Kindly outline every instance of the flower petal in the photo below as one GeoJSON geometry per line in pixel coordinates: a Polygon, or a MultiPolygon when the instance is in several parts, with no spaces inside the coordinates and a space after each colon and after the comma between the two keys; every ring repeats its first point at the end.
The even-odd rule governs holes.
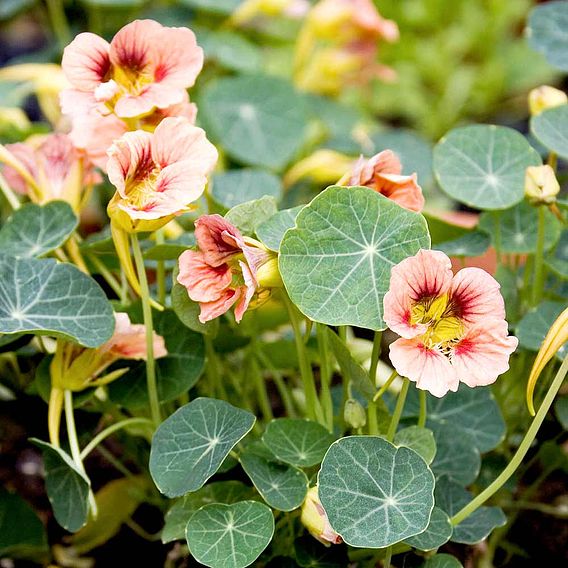
{"type": "Polygon", "coordinates": [[[232,277],[232,272],[228,265],[224,264],[214,267],[206,263],[204,256],[201,252],[187,250],[180,256],[178,261],[179,267],[179,273],[176,280],[186,288],[189,296],[193,301],[202,302],[209,302],[216,301],[224,295],[225,291],[231,283],[232,277]]]}
{"type": "Polygon", "coordinates": [[[256,280],[248,267],[243,261],[239,261],[245,283],[245,287],[241,287],[241,296],[235,308],[235,320],[239,324],[257,288],[256,280]]]}
{"type": "Polygon", "coordinates": [[[110,45],[109,54],[110,60],[113,65],[123,69],[130,75],[136,75],[147,71],[152,61],[153,51],[153,44],[156,34],[164,27],[156,21],[147,19],[148,20],[136,20],[126,25],[118,31],[112,40],[110,45]]]}
{"type": "Polygon", "coordinates": [[[208,141],[204,130],[193,125],[186,119],[182,117],[167,117],[162,120],[155,131],[152,146],[152,153],[154,161],[162,167],[184,160],[192,160],[205,175],[212,170],[216,163],[218,155],[216,148],[208,141]]]}
{"type": "Polygon", "coordinates": [[[416,383],[417,388],[428,391],[436,397],[442,397],[450,390],[455,392],[459,385],[457,375],[448,358],[435,349],[428,349],[418,338],[412,339],[400,338],[390,345],[390,359],[398,374],[416,383]]]}
{"type": "Polygon", "coordinates": [[[108,151],[109,159],[107,163],[107,171],[109,179],[123,198],[127,198],[126,187],[129,182],[138,182],[144,180],[154,167],[154,165],[151,154],[151,143],[152,135],[144,131],[126,132],[120,139],[115,141],[108,151]]]}
{"type": "Polygon", "coordinates": [[[417,254],[402,261],[392,269],[389,290],[384,298],[384,319],[389,328],[403,337],[410,338],[423,334],[427,325],[411,323],[411,306],[422,299],[436,297],[446,293],[450,287],[453,276],[450,259],[443,253],[438,251],[420,250],[417,254]]]}
{"type": "Polygon", "coordinates": [[[503,320],[505,316],[504,300],[500,292],[500,285],[490,274],[479,268],[469,267],[458,271],[454,277],[449,293],[449,305],[456,311],[456,315],[469,324],[482,323],[488,318],[503,320]]]}
{"type": "Polygon", "coordinates": [[[196,220],[195,225],[195,235],[200,251],[203,252],[206,262],[212,266],[218,266],[225,263],[227,259],[241,252],[241,246],[238,244],[244,242],[241,233],[231,224],[218,214],[213,215],[205,215],[196,220]]]}
{"type": "Polygon", "coordinates": [[[241,288],[234,289],[229,287],[218,300],[211,302],[200,302],[201,311],[200,312],[199,319],[201,323],[205,323],[227,312],[240,297],[242,293],[241,288]]]}
{"type": "MultiPolygon", "coordinates": [[[[16,143],[12,144],[7,144],[5,147],[20,163],[31,176],[35,179],[37,178],[37,166],[35,152],[33,148],[29,145],[24,143],[16,143]]],[[[5,165],[2,170],[8,184],[13,190],[20,194],[27,194],[28,190],[28,185],[24,179],[14,168],[5,165]]]]}
{"type": "Polygon", "coordinates": [[[114,107],[114,111],[118,117],[129,118],[139,117],[147,114],[158,108],[166,108],[173,105],[182,103],[184,98],[184,92],[182,89],[167,87],[155,83],[149,85],[138,94],[127,93],[119,98],[114,107]]]}
{"type": "Polygon", "coordinates": [[[390,174],[382,174],[375,177],[375,181],[372,187],[383,195],[409,210],[419,212],[423,209],[425,201],[419,184],[418,186],[416,173],[409,176],[390,174]]]}
{"type": "Polygon", "coordinates": [[[92,91],[97,88],[99,84],[107,80],[110,67],[110,61],[109,54],[110,46],[104,39],[93,33],[86,32],[78,35],[64,50],[62,60],[62,68],[67,78],[73,86],[80,90],[87,91],[92,91]]]}
{"type": "Polygon", "coordinates": [[[452,364],[459,379],[470,387],[483,386],[491,384],[503,373],[509,369],[509,356],[516,350],[519,340],[513,336],[507,336],[507,322],[503,320],[487,320],[483,323],[468,329],[465,336],[455,347],[452,354],[452,364]]]}

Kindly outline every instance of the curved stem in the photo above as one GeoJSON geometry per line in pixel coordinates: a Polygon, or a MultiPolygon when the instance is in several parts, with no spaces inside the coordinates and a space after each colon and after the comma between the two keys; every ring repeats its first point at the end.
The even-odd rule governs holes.
{"type": "Polygon", "coordinates": [[[52,387],[51,389],[48,407],[48,427],[50,443],[56,448],[60,447],[59,433],[60,431],[61,415],[63,407],[63,399],[64,401],[63,389],[56,387],[52,387]]]}
{"type": "Polygon", "coordinates": [[[87,258],[94,265],[96,269],[101,275],[114,292],[119,299],[123,298],[122,297],[122,290],[121,285],[111,272],[109,271],[101,260],[93,254],[89,254],[87,258]]]}
{"type": "Polygon", "coordinates": [[[427,411],[427,395],[425,390],[419,390],[419,399],[420,403],[419,414],[417,425],[419,427],[424,427],[426,423],[427,411]]]}
{"type": "Polygon", "coordinates": [[[146,366],[147,388],[152,419],[156,427],[160,424],[161,420],[160,404],[157,386],[154,355],[153,348],[153,327],[152,310],[150,300],[150,295],[143,258],[138,238],[136,234],[132,234],[131,238],[134,258],[140,284],[144,323],[146,328],[146,341],[147,355],[146,366]]]}
{"type": "Polygon", "coordinates": [[[90,441],[80,453],[81,460],[83,460],[106,438],[122,428],[138,424],[143,425],[153,424],[147,418],[130,418],[111,425],[100,432],[90,441]]]}
{"type": "Polygon", "coordinates": [[[387,440],[392,443],[401,417],[409,387],[410,381],[406,378],[405,378],[400,392],[398,396],[397,401],[393,415],[391,419],[387,433],[387,440]]]}
{"type": "Polygon", "coordinates": [[[375,331],[374,335],[372,352],[370,365],[369,376],[373,384],[376,385],[376,377],[378,365],[381,353],[381,349],[382,331],[375,331]]]}
{"type": "Polygon", "coordinates": [[[287,417],[297,417],[292,398],[280,371],[274,368],[274,366],[260,348],[255,352],[259,362],[266,370],[270,372],[272,378],[276,386],[285,409],[287,417]]]}
{"type": "Polygon", "coordinates": [[[534,265],[534,277],[533,284],[532,305],[536,306],[542,297],[545,278],[544,253],[546,218],[545,214],[546,210],[544,206],[538,206],[538,221],[537,244],[534,265]]]}
{"type": "Polygon", "coordinates": [[[317,395],[314,378],[310,362],[309,362],[305,348],[299,319],[296,312],[296,309],[288,297],[284,290],[282,296],[285,306],[287,310],[294,333],[296,348],[306,401],[306,413],[309,419],[315,419],[325,426],[325,422],[323,419],[322,412],[317,395]]]}
{"type": "Polygon", "coordinates": [[[484,490],[452,517],[451,521],[454,526],[461,522],[476,510],[499,490],[508,480],[520,465],[531,446],[559,390],[568,371],[568,356],[566,356],[532,422],[526,434],[513,457],[500,475],[484,490]]]}
{"type": "Polygon", "coordinates": [[[392,383],[396,378],[397,378],[398,374],[395,369],[391,374],[387,380],[374,396],[373,398],[373,402],[375,402],[388,390],[392,383]]]}
{"type": "MultiPolygon", "coordinates": [[[[67,389],[64,391],[65,413],[68,438],[72,457],[75,464],[81,473],[88,479],[82,460],[74,419],[73,398],[72,392],[67,389]]],[[[97,507],[94,495],[90,486],[88,498],[93,517],[97,517],[97,507]]]]}

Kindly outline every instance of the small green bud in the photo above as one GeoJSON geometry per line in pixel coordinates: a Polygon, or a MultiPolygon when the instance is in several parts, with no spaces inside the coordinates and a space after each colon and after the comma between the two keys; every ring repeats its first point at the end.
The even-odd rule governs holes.
{"type": "Polygon", "coordinates": [[[365,410],[361,404],[355,399],[350,398],[345,402],[344,413],[344,419],[347,424],[353,428],[360,428],[366,425],[366,414],[365,410]]]}

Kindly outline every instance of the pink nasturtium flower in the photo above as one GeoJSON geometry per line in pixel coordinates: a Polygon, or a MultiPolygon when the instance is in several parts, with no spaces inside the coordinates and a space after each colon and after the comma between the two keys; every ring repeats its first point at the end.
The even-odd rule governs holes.
{"type": "Polygon", "coordinates": [[[164,118],[153,133],[140,130],[126,133],[108,149],[109,160],[107,166],[108,177],[118,191],[108,205],[108,212],[113,222],[127,232],[155,230],[176,216],[188,210],[188,205],[200,197],[207,182],[207,174],[211,172],[217,162],[217,150],[207,139],[204,131],[183,118],[164,118]]]}
{"type": "Polygon", "coordinates": [[[390,288],[384,299],[384,318],[389,328],[401,336],[390,346],[390,360],[399,374],[415,382],[418,388],[425,390],[438,397],[458,389],[460,381],[471,387],[488,385],[509,368],[509,357],[519,344],[517,338],[508,335],[504,303],[497,281],[485,271],[477,268],[465,268],[453,275],[450,260],[444,253],[437,251],[421,250],[415,256],[405,259],[392,269],[390,288]]]}
{"type": "Polygon", "coordinates": [[[202,323],[212,320],[228,311],[235,304],[235,320],[240,322],[247,308],[260,306],[270,295],[270,288],[280,285],[276,255],[264,247],[260,242],[242,235],[238,229],[219,215],[204,215],[195,222],[195,234],[199,251],[187,250],[180,256],[178,282],[187,288],[189,297],[200,304],[201,309],[199,318],[202,323]]]}
{"type": "Polygon", "coordinates": [[[312,536],[326,546],[330,546],[330,544],[339,544],[343,542],[342,538],[332,528],[330,524],[326,513],[319,499],[318,492],[318,487],[314,486],[309,489],[301,510],[301,523],[305,526],[312,536]]]}
{"type": "Polygon", "coordinates": [[[352,172],[343,177],[339,185],[363,186],[371,188],[397,203],[401,206],[412,211],[419,212],[424,208],[424,199],[421,188],[418,184],[416,172],[411,175],[402,175],[402,165],[396,154],[390,150],[385,150],[368,159],[361,157],[356,164],[352,172]]]}
{"type": "Polygon", "coordinates": [[[84,203],[85,188],[101,181],[99,174],[95,172],[91,163],[86,158],[83,153],[75,148],[69,136],[62,134],[50,134],[44,137],[37,137],[24,143],[9,144],[4,147],[18,163],[18,168],[7,165],[3,171],[5,177],[10,187],[20,194],[27,194],[32,201],[42,204],[54,200],[66,200],[77,212],[84,203]]]}
{"type": "Polygon", "coordinates": [[[203,51],[197,45],[194,33],[187,28],[166,27],[153,20],[136,20],[120,29],[110,43],[92,33],[81,33],[65,48],[62,61],[62,68],[73,89],[66,95],[68,104],[74,95],[84,102],[80,93],[89,93],[95,101],[101,105],[101,110],[125,118],[139,117],[150,113],[156,108],[166,108],[184,101],[186,89],[192,86],[203,65],[203,51]]]}

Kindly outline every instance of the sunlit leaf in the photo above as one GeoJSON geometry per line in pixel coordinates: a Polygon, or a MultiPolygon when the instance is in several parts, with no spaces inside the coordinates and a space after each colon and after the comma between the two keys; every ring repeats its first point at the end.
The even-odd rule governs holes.
{"type": "Polygon", "coordinates": [[[429,429],[417,426],[411,426],[398,431],[394,438],[394,445],[399,446],[405,446],[413,450],[421,456],[429,466],[436,456],[437,448],[433,433],[429,429]]]}

